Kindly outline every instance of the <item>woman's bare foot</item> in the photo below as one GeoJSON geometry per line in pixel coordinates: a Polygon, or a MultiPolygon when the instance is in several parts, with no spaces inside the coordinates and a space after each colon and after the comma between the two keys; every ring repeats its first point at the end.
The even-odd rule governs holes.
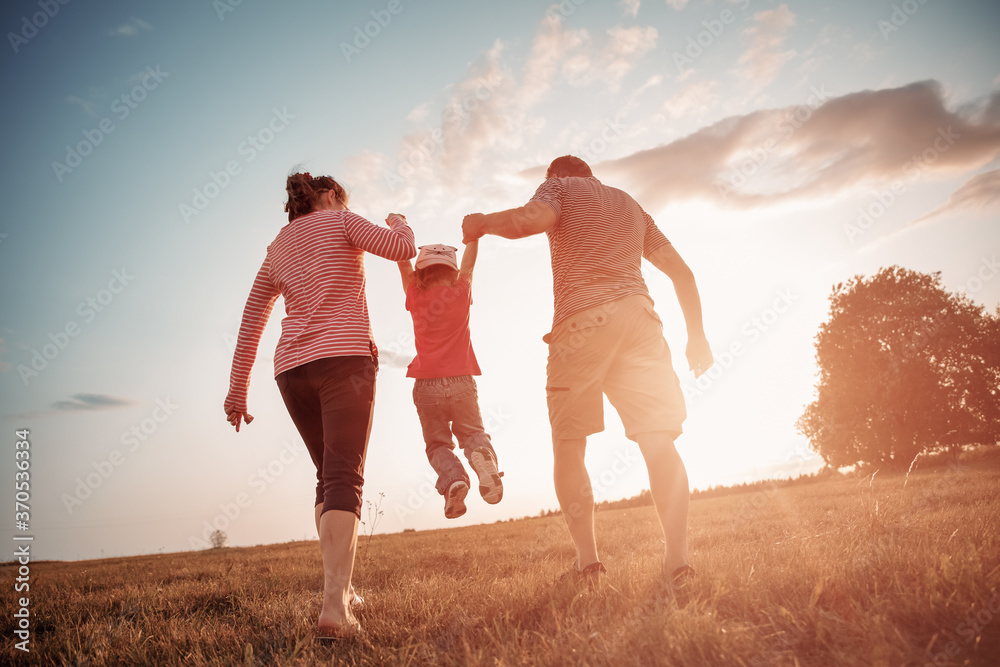
{"type": "Polygon", "coordinates": [[[351,583],[348,593],[349,604],[352,609],[363,609],[365,605],[365,600],[357,591],[351,583]]]}
{"type": "Polygon", "coordinates": [[[348,610],[344,613],[337,614],[328,612],[326,608],[320,614],[317,630],[320,638],[329,639],[336,639],[356,636],[362,632],[362,627],[353,614],[348,610]]]}

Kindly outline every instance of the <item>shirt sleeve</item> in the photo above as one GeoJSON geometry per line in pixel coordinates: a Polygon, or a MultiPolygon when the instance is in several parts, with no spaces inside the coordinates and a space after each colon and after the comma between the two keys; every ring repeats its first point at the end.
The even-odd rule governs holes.
{"type": "Polygon", "coordinates": [[[662,246],[671,243],[657,226],[651,216],[640,207],[639,208],[645,223],[645,231],[643,249],[643,256],[647,258],[656,250],[662,246]]]}
{"type": "Polygon", "coordinates": [[[402,261],[410,259],[417,254],[413,232],[406,223],[397,218],[392,219],[390,228],[378,226],[356,214],[351,213],[345,216],[345,228],[348,239],[356,247],[365,251],[393,261],[402,261]]]}
{"type": "Polygon", "coordinates": [[[230,380],[229,399],[235,401],[234,408],[245,413],[251,372],[263,332],[280,291],[273,283],[270,276],[270,259],[266,257],[256,276],[246,303],[236,344],[230,380]]]}
{"type": "Polygon", "coordinates": [[[546,204],[555,211],[557,218],[561,215],[561,200],[563,195],[564,187],[563,179],[557,178],[547,178],[537,189],[530,201],[538,201],[546,204]]]}

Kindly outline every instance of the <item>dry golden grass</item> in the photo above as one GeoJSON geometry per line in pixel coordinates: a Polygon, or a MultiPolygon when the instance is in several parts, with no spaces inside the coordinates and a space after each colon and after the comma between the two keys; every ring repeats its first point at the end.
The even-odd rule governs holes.
{"type": "MultiPolygon", "coordinates": [[[[700,574],[685,595],[675,599],[658,576],[659,534],[652,507],[598,513],[599,547],[610,574],[595,592],[559,579],[572,565],[573,552],[560,516],[436,531],[382,535],[361,538],[355,582],[369,604],[359,615],[366,631],[362,638],[329,644],[310,639],[322,594],[317,542],[68,563],[35,563],[32,570],[33,643],[30,655],[13,649],[12,593],[3,598],[3,663],[58,665],[691,665],[816,665],[999,665],[1000,653],[1000,463],[995,457],[961,466],[911,474],[905,488],[903,475],[843,479],[695,501],[691,510],[692,561],[700,574]]],[[[10,565],[3,566],[5,582],[12,580],[10,565]]]]}

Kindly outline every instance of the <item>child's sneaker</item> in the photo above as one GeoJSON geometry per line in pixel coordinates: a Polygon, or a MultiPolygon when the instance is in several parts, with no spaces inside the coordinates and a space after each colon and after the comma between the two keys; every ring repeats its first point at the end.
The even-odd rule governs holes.
{"type": "Polygon", "coordinates": [[[465,514],[467,509],[464,501],[469,491],[469,484],[463,480],[458,480],[449,485],[445,495],[445,516],[449,519],[457,518],[465,514]]]}
{"type": "Polygon", "coordinates": [[[498,471],[495,457],[492,451],[486,447],[481,447],[474,450],[470,458],[470,462],[478,477],[480,494],[488,504],[498,504],[503,497],[503,486],[501,480],[503,473],[498,471]]]}

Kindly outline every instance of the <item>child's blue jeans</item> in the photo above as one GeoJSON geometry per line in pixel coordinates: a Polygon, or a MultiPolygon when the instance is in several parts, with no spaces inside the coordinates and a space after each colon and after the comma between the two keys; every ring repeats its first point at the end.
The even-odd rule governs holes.
{"type": "Polygon", "coordinates": [[[467,459],[471,459],[472,452],[479,447],[486,447],[495,456],[490,437],[485,431],[478,403],[477,387],[472,375],[439,378],[419,378],[414,381],[413,398],[421,425],[428,459],[438,476],[436,489],[442,496],[453,482],[460,480],[470,483],[469,477],[463,465],[454,452],[455,445],[452,435],[456,438],[467,459]]]}

